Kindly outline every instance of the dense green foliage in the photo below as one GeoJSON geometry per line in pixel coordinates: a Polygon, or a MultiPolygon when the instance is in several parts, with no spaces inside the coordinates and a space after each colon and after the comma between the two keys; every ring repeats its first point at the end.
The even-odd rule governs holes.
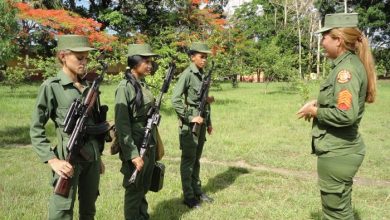
{"type": "MultiPolygon", "coordinates": [[[[5,66],[7,61],[11,60],[16,55],[17,49],[14,41],[16,33],[18,32],[18,26],[16,18],[16,11],[7,0],[2,0],[0,3],[0,70],[3,70],[5,66]]],[[[1,79],[2,73],[0,73],[0,81],[1,79]]]]}
{"type": "MultiPolygon", "coordinates": [[[[135,42],[148,42],[161,55],[157,61],[160,65],[157,75],[156,80],[150,81],[151,85],[158,88],[167,66],[172,59],[176,60],[179,72],[187,65],[188,59],[186,54],[188,45],[194,41],[206,41],[213,49],[214,53],[210,58],[216,61],[215,79],[225,79],[234,75],[264,74],[268,81],[290,81],[294,82],[308,78],[309,74],[317,72],[321,76],[327,76],[327,60],[322,58],[317,60],[318,38],[313,33],[318,27],[318,20],[328,13],[340,12],[344,10],[343,1],[329,0],[305,1],[257,0],[247,3],[236,9],[235,13],[228,21],[222,13],[227,1],[219,0],[199,1],[195,0],[129,1],[84,1],[84,5],[75,0],[61,0],[51,1],[29,1],[35,8],[52,9],[62,9],[77,13],[86,18],[94,18],[102,24],[99,30],[109,32],[118,38],[108,44],[96,42],[95,47],[109,46],[105,58],[111,66],[118,67],[115,71],[119,71],[119,75],[106,77],[109,81],[121,80],[126,62],[126,45],[135,42]]],[[[9,69],[9,74],[17,74],[8,78],[7,85],[16,85],[37,72],[42,73],[45,78],[55,74],[57,66],[53,57],[55,44],[49,32],[50,28],[35,24],[31,26],[29,21],[21,20],[22,26],[30,28],[31,35],[19,37],[17,44],[20,56],[29,56],[29,60],[23,59],[22,62],[28,62],[34,71],[23,71],[24,64],[20,62],[18,66],[9,69]]],[[[378,75],[384,75],[390,71],[390,65],[388,61],[390,54],[389,45],[390,37],[390,3],[386,1],[362,1],[348,1],[348,12],[359,12],[360,21],[359,25],[371,40],[378,67],[378,75]]],[[[98,66],[96,59],[102,51],[91,54],[90,71],[94,71],[98,66]]]]}
{"type": "MultiPolygon", "coordinates": [[[[180,178],[180,156],[177,118],[168,101],[162,110],[162,118],[159,130],[165,146],[165,156],[162,161],[166,166],[166,172],[163,191],[156,193],[151,192],[146,195],[152,220],[197,219],[227,220],[234,219],[289,219],[293,220],[312,219],[320,219],[321,204],[316,172],[316,157],[310,154],[310,134],[311,124],[302,120],[298,120],[295,114],[301,103],[301,96],[286,89],[286,83],[269,83],[268,94],[264,94],[265,84],[243,83],[236,89],[232,89],[230,84],[221,84],[223,90],[209,92],[217,99],[212,107],[214,133],[207,138],[201,162],[201,178],[204,191],[216,199],[213,204],[203,204],[200,210],[190,210],[183,205],[180,178]]],[[[0,219],[46,219],[48,199],[52,189],[49,184],[51,170],[48,165],[41,162],[30,144],[29,130],[31,113],[38,90],[38,85],[28,86],[24,85],[13,93],[8,88],[0,87],[0,142],[0,160],[3,164],[0,168],[0,219]]],[[[355,179],[353,190],[353,203],[357,219],[389,219],[390,171],[390,135],[389,131],[390,115],[388,108],[390,104],[390,81],[380,81],[378,89],[378,102],[368,105],[360,126],[360,131],[367,147],[366,157],[355,179]]],[[[101,180],[100,195],[97,202],[97,219],[123,219],[123,198],[124,192],[120,170],[121,163],[117,155],[110,155],[107,144],[102,158],[106,166],[106,171],[101,180]]],[[[101,101],[109,106],[108,119],[112,120],[114,116],[114,95],[117,85],[108,85],[103,82],[101,101]]],[[[316,97],[320,83],[312,82],[308,85],[310,98],[316,97]]],[[[47,126],[47,133],[53,145],[56,141],[54,124],[50,122],[47,126]]],[[[74,207],[76,214],[78,205],[74,207]]],[[[165,99],[171,99],[168,94],[165,99]]]]}
{"type": "MultiPolygon", "coordinates": [[[[390,1],[376,0],[355,0],[351,1],[348,1],[348,5],[347,12],[355,12],[359,13],[359,27],[363,30],[365,35],[370,39],[376,61],[378,65],[378,75],[385,75],[390,73],[390,65],[388,61],[390,56],[390,49],[389,51],[390,43],[390,1]]],[[[328,13],[344,12],[343,2],[335,0],[317,0],[316,6],[323,16],[328,13]]]]}

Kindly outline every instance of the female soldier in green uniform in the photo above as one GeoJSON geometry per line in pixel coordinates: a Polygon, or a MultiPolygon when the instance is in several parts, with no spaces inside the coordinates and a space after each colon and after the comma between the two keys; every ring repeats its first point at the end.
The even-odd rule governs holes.
{"type": "MultiPolygon", "coordinates": [[[[83,155],[87,157],[78,157],[73,165],[72,165],[65,160],[68,153],[66,146],[69,139],[69,135],[63,131],[64,127],[64,119],[70,106],[74,100],[83,98],[88,92],[88,86],[82,78],[85,73],[88,55],[88,51],[93,50],[90,46],[87,38],[83,36],[73,35],[64,35],[58,37],[57,57],[62,67],[56,77],[49,78],[41,85],[32,117],[30,132],[32,144],[42,162],[50,164],[53,174],[53,187],[60,176],[64,178],[72,177],[72,184],[69,196],[68,198],[52,193],[49,204],[49,219],[73,219],[73,208],[77,189],[78,187],[79,209],[79,219],[93,219],[96,212],[95,203],[98,193],[100,174],[104,170],[104,166],[100,158],[104,143],[98,141],[96,137],[92,135],[86,135],[84,138],[83,155]],[[53,121],[56,129],[58,143],[55,149],[51,148],[50,143],[45,132],[45,125],[50,118],[53,121]]],[[[89,117],[87,124],[93,125],[98,121],[93,117],[89,117]]]]}
{"type": "Polygon", "coordinates": [[[332,59],[332,69],[326,81],[321,85],[318,99],[305,104],[298,112],[299,117],[309,120],[314,117],[312,132],[312,151],[318,156],[317,167],[322,204],[323,215],[325,219],[354,219],[351,198],[353,179],[364,158],[365,152],[365,145],[358,131],[359,125],[364,112],[365,102],[370,103],[374,102],[376,93],[376,78],[374,64],[367,38],[363,34],[357,27],[358,22],[357,13],[348,14],[326,14],[324,27],[316,33],[322,33],[322,45],[328,58],[332,59]]]}
{"type": "Polygon", "coordinates": [[[148,206],[145,196],[149,189],[151,182],[152,174],[155,161],[156,143],[156,130],[152,131],[153,138],[150,143],[150,147],[143,159],[140,156],[139,152],[143,137],[147,120],[147,113],[151,106],[155,104],[155,100],[151,92],[145,82],[144,77],[150,73],[152,69],[152,64],[151,57],[156,56],[152,51],[148,44],[131,44],[128,48],[128,67],[125,73],[125,79],[120,82],[115,94],[115,123],[120,149],[119,154],[122,161],[121,171],[124,176],[123,181],[123,187],[125,188],[124,205],[124,214],[126,219],[150,219],[147,212],[148,206]],[[135,169],[140,171],[134,184],[129,183],[130,177],[135,169]]]}
{"type": "MultiPolygon", "coordinates": [[[[208,105],[208,115],[205,119],[199,116],[198,115],[198,106],[200,101],[200,97],[198,93],[201,87],[202,81],[205,76],[203,69],[205,67],[207,60],[207,54],[211,53],[206,44],[197,42],[191,45],[189,55],[192,63],[182,72],[176,85],[175,86],[172,97],[172,104],[179,118],[180,123],[179,134],[180,147],[182,151],[180,171],[181,175],[182,186],[184,197],[184,204],[191,208],[198,208],[200,204],[200,201],[213,202],[213,199],[204,194],[201,189],[201,183],[199,175],[200,171],[200,162],[199,162],[206,139],[206,129],[210,135],[212,131],[212,127],[210,115],[210,106],[208,105]],[[192,127],[195,123],[202,124],[198,138],[192,134],[192,127]]],[[[214,101],[214,97],[208,97],[208,102],[209,104],[214,101]]]]}

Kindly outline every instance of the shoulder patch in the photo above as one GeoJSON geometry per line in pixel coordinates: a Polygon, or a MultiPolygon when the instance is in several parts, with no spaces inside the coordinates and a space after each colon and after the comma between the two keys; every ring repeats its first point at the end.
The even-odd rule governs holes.
{"type": "Polygon", "coordinates": [[[339,92],[338,97],[337,108],[341,110],[346,111],[350,109],[352,105],[352,95],[348,90],[344,89],[339,92]]]}
{"type": "Polygon", "coordinates": [[[350,81],[352,77],[351,73],[347,70],[342,70],[338,73],[337,78],[337,82],[340,83],[346,83],[350,81]]]}

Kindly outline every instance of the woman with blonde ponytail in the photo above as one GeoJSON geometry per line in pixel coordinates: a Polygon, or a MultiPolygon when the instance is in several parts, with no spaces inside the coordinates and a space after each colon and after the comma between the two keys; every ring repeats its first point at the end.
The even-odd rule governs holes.
{"type": "Polygon", "coordinates": [[[351,199],[353,179],[363,161],[365,153],[365,145],[358,130],[365,108],[365,103],[374,103],[376,94],[376,81],[375,66],[368,40],[357,27],[359,16],[355,13],[326,14],[324,27],[315,33],[322,33],[321,45],[324,49],[326,56],[332,60],[332,69],[327,79],[320,87],[318,99],[308,102],[298,112],[299,117],[309,121],[313,118],[312,137],[312,153],[318,155],[317,167],[322,205],[323,219],[354,219],[351,199]]]}

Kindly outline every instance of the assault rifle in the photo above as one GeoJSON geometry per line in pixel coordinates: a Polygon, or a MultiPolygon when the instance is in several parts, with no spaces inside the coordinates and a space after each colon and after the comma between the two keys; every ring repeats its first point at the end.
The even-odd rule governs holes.
{"type": "MultiPolygon", "coordinates": [[[[67,144],[68,155],[66,156],[66,161],[73,165],[75,158],[78,154],[83,154],[80,150],[81,146],[83,143],[83,139],[86,133],[86,122],[88,117],[92,114],[92,110],[99,98],[99,87],[102,81],[103,81],[104,75],[107,69],[107,64],[102,62],[101,61],[102,68],[102,72],[93,82],[84,100],[76,99],[72,104],[66,115],[64,123],[64,132],[71,135],[67,144]]],[[[67,177],[67,179],[60,177],[58,180],[54,189],[54,193],[66,197],[68,197],[71,185],[72,178],[67,177]]]]}
{"type": "MultiPolygon", "coordinates": [[[[209,71],[207,76],[205,76],[202,82],[201,89],[199,90],[198,97],[200,97],[200,102],[198,106],[198,110],[199,114],[197,115],[205,119],[206,115],[206,108],[208,95],[211,82],[211,75],[214,68],[214,62],[213,60],[211,68],[209,71]]],[[[192,132],[195,136],[199,136],[201,125],[202,124],[194,123],[192,130],[192,132]]]]}
{"type": "MultiPolygon", "coordinates": [[[[147,121],[145,129],[144,135],[140,149],[140,156],[143,160],[145,154],[149,148],[150,142],[152,135],[152,131],[159,125],[161,117],[160,112],[160,108],[163,95],[163,94],[167,92],[172,79],[176,68],[176,64],[173,62],[169,64],[169,67],[166,75],[159,95],[154,105],[149,110],[147,114],[147,121]]],[[[139,171],[136,168],[130,177],[129,182],[131,184],[135,182],[137,175],[139,171]]]]}

